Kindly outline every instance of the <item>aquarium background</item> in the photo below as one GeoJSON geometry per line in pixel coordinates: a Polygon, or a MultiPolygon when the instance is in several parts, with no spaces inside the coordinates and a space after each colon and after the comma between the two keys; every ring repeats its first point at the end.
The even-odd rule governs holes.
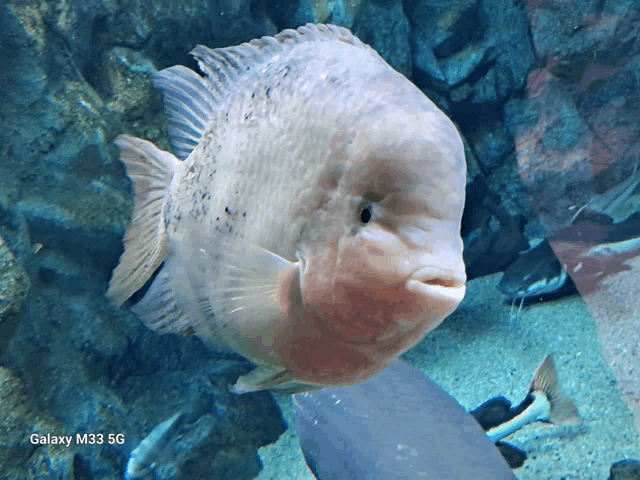
{"type": "Polygon", "coordinates": [[[197,338],[152,333],[128,310],[114,308],[104,296],[132,210],[131,186],[112,140],[120,132],[140,136],[170,151],[161,95],[151,87],[151,73],[174,64],[196,65],[187,54],[197,43],[220,48],[312,22],[345,25],[426,93],[456,124],[464,138],[468,168],[467,201],[462,229],[469,280],[467,297],[457,311],[404,357],[419,367],[469,410],[498,394],[518,403],[526,394],[533,371],[546,354],[553,352],[562,385],[577,405],[585,423],[570,427],[529,426],[505,440],[528,453],[527,461],[514,472],[519,479],[606,479],[614,462],[640,458],[640,259],[638,253],[640,194],[631,182],[610,222],[594,222],[607,227],[605,236],[590,237],[588,228],[566,231],[579,208],[633,177],[640,153],[640,4],[631,0],[302,0],[298,2],[94,0],[0,0],[0,479],[122,479],[132,450],[159,424],[186,407],[191,415],[147,477],[162,479],[312,479],[300,453],[288,398],[264,393],[234,396],[227,387],[252,366],[238,356],[211,351],[197,338]],[[529,298],[515,322],[509,300],[496,288],[502,273],[545,236],[576,284],[561,295],[529,298]],[[31,435],[75,436],[71,446],[33,444],[31,435]],[[99,435],[90,446],[76,444],[75,435],[99,435]],[[607,248],[585,259],[585,250],[606,242],[607,248]],[[610,247],[613,237],[625,246],[610,247]]]}

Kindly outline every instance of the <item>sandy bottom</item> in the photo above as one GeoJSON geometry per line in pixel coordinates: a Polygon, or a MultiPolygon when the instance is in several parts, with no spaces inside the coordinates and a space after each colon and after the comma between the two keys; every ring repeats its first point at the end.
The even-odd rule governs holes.
{"type": "MultiPolygon", "coordinates": [[[[502,303],[502,298],[495,287],[500,274],[469,281],[467,296],[456,312],[417,346],[405,355],[404,359],[417,366],[459,401],[469,411],[493,396],[504,395],[516,404],[524,398],[536,367],[548,353],[553,353],[561,384],[577,405],[584,421],[583,425],[560,427],[538,424],[528,426],[504,439],[529,454],[525,464],[514,472],[521,480],[564,479],[607,479],[611,463],[627,458],[640,459],[639,435],[634,420],[608,362],[604,359],[596,325],[584,301],[578,296],[531,306],[524,310],[518,328],[509,328],[510,307],[502,303]]],[[[260,450],[260,455],[265,467],[258,479],[263,480],[314,480],[306,467],[300,451],[289,397],[282,396],[278,398],[286,420],[292,425],[276,443],[260,450]]],[[[634,330],[628,333],[636,337],[640,328],[636,322],[634,330]]],[[[613,347],[605,345],[605,351],[613,347]]]]}

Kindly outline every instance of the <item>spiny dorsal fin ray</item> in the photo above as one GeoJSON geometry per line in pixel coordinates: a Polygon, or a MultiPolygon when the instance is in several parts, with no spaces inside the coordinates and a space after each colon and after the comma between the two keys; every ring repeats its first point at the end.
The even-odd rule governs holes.
{"type": "Polygon", "coordinates": [[[207,76],[204,78],[188,68],[179,65],[164,69],[153,75],[153,85],[164,93],[165,110],[169,123],[169,132],[177,157],[184,160],[197,145],[211,123],[220,104],[232,95],[244,76],[250,75],[255,76],[260,66],[271,60],[275,55],[289,51],[296,45],[305,42],[337,39],[346,43],[366,49],[374,56],[380,57],[375,51],[361,41],[345,28],[332,25],[308,24],[295,30],[291,29],[285,30],[272,37],[264,37],[236,46],[212,49],[198,44],[190,53],[198,60],[200,70],[207,76]]]}
{"type": "Polygon", "coordinates": [[[133,183],[134,191],[134,207],[131,223],[124,238],[125,249],[112,275],[107,294],[116,305],[120,305],[142,287],[164,260],[166,256],[166,236],[164,218],[164,204],[166,190],[180,161],[171,154],[159,149],[150,142],[127,135],[119,135],[114,142],[120,150],[120,157],[127,170],[127,174],[133,183]]]}
{"type": "Polygon", "coordinates": [[[212,118],[217,101],[213,93],[207,86],[207,81],[192,70],[180,65],[176,65],[153,74],[153,85],[164,93],[165,112],[169,123],[169,134],[177,156],[184,160],[198,144],[212,118]]]}
{"type": "Polygon", "coordinates": [[[559,382],[558,377],[551,354],[548,354],[536,370],[529,389],[530,392],[539,391],[543,392],[550,404],[550,411],[548,420],[552,423],[557,424],[574,424],[582,421],[577,408],[561,388],[559,382]]]}
{"type": "Polygon", "coordinates": [[[245,76],[255,76],[259,68],[279,53],[285,53],[298,44],[305,42],[338,39],[346,43],[366,49],[374,56],[380,57],[372,48],[362,42],[346,28],[329,25],[320,25],[308,24],[295,30],[285,30],[272,37],[263,37],[237,46],[211,49],[202,45],[196,46],[191,52],[198,62],[200,69],[207,77],[202,77],[190,69],[181,65],[166,68],[153,75],[153,85],[164,93],[164,103],[169,125],[169,134],[177,157],[183,160],[193,151],[211,123],[220,104],[232,95],[245,76]]]}
{"type": "Polygon", "coordinates": [[[214,91],[219,92],[219,98],[227,98],[226,92],[239,83],[238,79],[244,75],[255,75],[258,68],[278,54],[288,52],[298,44],[314,41],[333,40],[337,39],[351,45],[367,49],[372,56],[380,57],[373,49],[361,41],[346,28],[333,25],[315,24],[310,23],[296,29],[287,29],[273,36],[267,36],[236,46],[214,49],[199,45],[190,52],[196,59],[202,72],[206,74],[206,79],[214,91]]]}

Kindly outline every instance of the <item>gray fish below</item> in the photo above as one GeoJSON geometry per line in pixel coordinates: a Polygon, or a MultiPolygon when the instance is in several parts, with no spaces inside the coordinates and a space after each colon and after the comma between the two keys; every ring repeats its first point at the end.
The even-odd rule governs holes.
{"type": "Polygon", "coordinates": [[[153,74],[153,84],[163,92],[175,156],[142,139],[120,134],[115,141],[134,187],[134,212],[124,240],[125,250],[112,277],[107,295],[120,306],[158,273],[144,296],[133,309],[149,327],[159,332],[195,333],[213,347],[230,349],[248,358],[259,367],[237,381],[232,391],[239,393],[269,388],[295,391],[362,382],[384,368],[450,315],[464,297],[466,280],[459,229],[464,201],[466,169],[463,144],[454,124],[417,88],[344,27],[311,24],[233,47],[214,49],[198,46],[191,52],[205,76],[178,65],[153,74]]]}
{"type": "Polygon", "coordinates": [[[418,369],[402,361],[396,361],[389,368],[361,384],[353,386],[327,388],[318,392],[303,393],[293,396],[302,450],[312,470],[319,480],[418,479],[458,480],[463,479],[516,479],[493,443],[470,414],[461,407],[456,401],[418,369]]]}

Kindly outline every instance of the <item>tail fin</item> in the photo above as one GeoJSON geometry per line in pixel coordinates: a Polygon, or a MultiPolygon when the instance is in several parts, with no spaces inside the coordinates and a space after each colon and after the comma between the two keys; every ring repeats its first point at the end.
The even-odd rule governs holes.
{"type": "Polygon", "coordinates": [[[548,354],[536,370],[530,386],[530,392],[537,391],[543,392],[550,404],[550,412],[548,417],[548,421],[554,424],[577,424],[583,422],[576,407],[566,394],[560,387],[552,356],[548,354]]]}
{"type": "Polygon", "coordinates": [[[128,175],[134,186],[134,208],[131,223],[124,239],[125,250],[112,276],[107,294],[115,304],[121,305],[134,293],[141,288],[166,258],[166,236],[164,216],[166,191],[180,162],[175,156],[168,152],[158,149],[153,143],[127,135],[119,135],[114,142],[120,150],[120,159],[125,164],[128,175]]]}

